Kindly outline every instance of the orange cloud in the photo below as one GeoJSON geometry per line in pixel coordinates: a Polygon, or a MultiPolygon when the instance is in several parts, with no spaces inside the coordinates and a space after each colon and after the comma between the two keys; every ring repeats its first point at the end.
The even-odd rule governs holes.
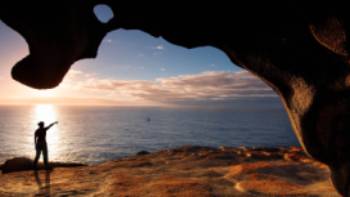
{"type": "Polygon", "coordinates": [[[266,85],[260,80],[246,71],[236,72],[210,71],[191,75],[182,75],[174,77],[164,78],[160,78],[153,81],[139,80],[126,80],[104,79],[98,78],[95,76],[89,75],[79,71],[73,71],[69,78],[72,78],[75,84],[69,84],[73,87],[74,86],[82,91],[88,91],[108,97],[110,99],[117,99],[128,100],[132,102],[139,101],[146,101],[167,104],[171,104],[190,101],[225,101],[246,98],[277,97],[271,88],[266,85]]]}

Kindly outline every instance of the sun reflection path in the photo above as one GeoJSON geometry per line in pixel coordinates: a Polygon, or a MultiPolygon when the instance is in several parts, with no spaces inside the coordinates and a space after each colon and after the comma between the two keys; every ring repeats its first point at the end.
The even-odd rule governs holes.
{"type": "MultiPolygon", "coordinates": [[[[39,104],[34,107],[34,115],[33,120],[36,128],[35,129],[37,128],[37,123],[40,121],[44,121],[46,126],[55,121],[57,121],[57,113],[56,108],[54,105],[50,104],[39,104]]],[[[47,131],[47,135],[46,137],[48,145],[49,155],[49,159],[52,160],[56,160],[58,159],[59,149],[59,143],[60,137],[59,126],[55,125],[47,131]]]]}

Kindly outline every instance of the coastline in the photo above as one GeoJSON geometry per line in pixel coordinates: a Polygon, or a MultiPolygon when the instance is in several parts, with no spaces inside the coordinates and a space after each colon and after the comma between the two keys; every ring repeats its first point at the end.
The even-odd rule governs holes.
{"type": "Polygon", "coordinates": [[[55,196],[69,195],[124,196],[270,196],[339,196],[334,189],[329,178],[329,170],[326,166],[306,156],[300,147],[260,148],[236,147],[225,147],[215,148],[195,146],[185,146],[178,148],[158,151],[153,153],[141,152],[136,155],[86,166],[64,166],[56,165],[53,170],[48,173],[40,169],[36,174],[31,170],[0,174],[0,196],[31,196],[35,195],[42,196],[48,195],[55,196]]]}

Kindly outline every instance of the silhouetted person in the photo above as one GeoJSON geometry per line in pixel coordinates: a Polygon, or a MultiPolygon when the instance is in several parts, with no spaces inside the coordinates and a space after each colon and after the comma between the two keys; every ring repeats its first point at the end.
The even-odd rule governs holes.
{"type": "Polygon", "coordinates": [[[48,151],[46,139],[46,134],[47,130],[51,128],[53,125],[58,123],[57,121],[50,124],[50,125],[46,127],[45,128],[43,120],[38,123],[39,128],[35,131],[34,140],[36,152],[36,155],[34,161],[34,166],[36,170],[37,168],[37,164],[42,151],[43,153],[44,162],[45,166],[45,169],[49,170],[48,159],[48,151]]]}

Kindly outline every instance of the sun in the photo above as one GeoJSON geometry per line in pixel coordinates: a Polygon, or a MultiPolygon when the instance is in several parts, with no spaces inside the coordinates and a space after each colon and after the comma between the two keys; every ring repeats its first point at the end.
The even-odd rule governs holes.
{"type": "Polygon", "coordinates": [[[49,104],[39,104],[35,106],[35,117],[34,117],[36,122],[43,121],[47,124],[48,124],[51,122],[52,122],[56,121],[57,117],[56,116],[56,110],[54,106],[55,105],[49,104]]]}

